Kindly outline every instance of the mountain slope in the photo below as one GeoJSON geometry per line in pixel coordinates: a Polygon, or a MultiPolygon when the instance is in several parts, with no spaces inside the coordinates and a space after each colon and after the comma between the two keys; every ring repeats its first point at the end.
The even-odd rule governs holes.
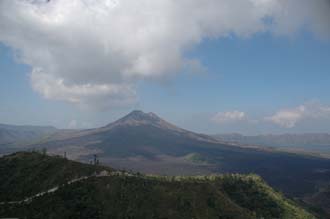
{"type": "MultiPolygon", "coordinates": [[[[262,218],[300,219],[313,219],[314,217],[296,204],[276,192],[259,177],[255,175],[228,175],[204,177],[166,177],[148,176],[137,174],[130,175],[126,174],[119,174],[100,177],[92,177],[82,181],[61,186],[57,191],[38,197],[27,203],[17,204],[0,204],[0,217],[55,218],[139,218],[147,219],[152,218],[169,218],[173,219],[198,218],[202,219],[207,218],[253,219],[262,218]]],[[[40,175],[50,175],[54,181],[62,181],[64,175],[68,174],[65,170],[69,169],[71,177],[82,174],[90,177],[91,171],[101,171],[104,167],[76,163],[57,157],[50,157],[35,153],[17,153],[0,159],[0,165],[4,175],[12,175],[10,181],[21,181],[25,185],[33,184],[41,190],[43,185],[49,184],[49,180],[40,175]],[[36,172],[37,174],[26,175],[22,170],[29,172],[36,172]],[[45,164],[50,171],[44,169],[45,164]],[[60,169],[58,173],[52,170],[60,169]]],[[[0,194],[8,194],[7,187],[0,187],[0,194]]],[[[18,194],[11,194],[11,199],[19,200],[22,196],[18,194]]],[[[13,191],[22,189],[13,183],[10,189],[13,191]]]]}
{"type": "Polygon", "coordinates": [[[93,154],[98,153],[102,163],[117,167],[126,168],[147,173],[166,174],[197,174],[214,172],[221,173],[256,173],[262,176],[271,185],[292,196],[302,196],[308,193],[313,193],[318,183],[323,182],[328,182],[330,178],[330,160],[273,151],[260,148],[245,148],[219,142],[208,136],[194,133],[177,127],[165,121],[152,113],[144,113],[140,111],[135,111],[116,121],[104,127],[95,129],[57,133],[42,143],[30,147],[46,147],[50,152],[61,154],[66,151],[69,157],[86,161],[90,160],[93,154]],[[189,158],[192,153],[204,162],[198,162],[189,158]]]}
{"type": "MultiPolygon", "coordinates": [[[[178,156],[182,156],[189,152],[191,147],[198,147],[205,144],[208,145],[216,144],[219,142],[211,137],[206,135],[194,133],[177,127],[169,123],[152,113],[145,113],[141,111],[134,111],[126,116],[104,127],[94,129],[73,131],[60,131],[51,136],[43,142],[30,146],[39,148],[46,147],[55,152],[59,151],[59,148],[67,149],[79,147],[79,153],[85,150],[87,155],[97,152],[106,156],[119,157],[126,157],[139,155],[147,157],[153,157],[162,154],[168,154],[178,156]]],[[[70,156],[76,152],[71,151],[70,156]]]]}
{"type": "Polygon", "coordinates": [[[191,142],[196,141],[202,142],[217,143],[217,140],[207,135],[194,133],[180,128],[162,119],[153,113],[144,113],[144,112],[135,110],[122,118],[101,128],[73,131],[66,130],[58,132],[51,136],[47,139],[48,143],[65,142],[67,141],[74,144],[77,141],[89,141],[93,143],[93,141],[101,141],[105,144],[109,143],[111,148],[111,144],[119,147],[132,146],[134,143],[135,149],[139,146],[151,146],[168,144],[176,144],[178,140],[191,142]],[[162,142],[167,141],[167,143],[162,142]]]}

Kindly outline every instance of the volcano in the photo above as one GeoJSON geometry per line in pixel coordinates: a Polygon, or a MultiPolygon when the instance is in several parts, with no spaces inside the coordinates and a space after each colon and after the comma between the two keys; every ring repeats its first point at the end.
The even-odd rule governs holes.
{"type": "Polygon", "coordinates": [[[120,119],[103,127],[85,130],[61,130],[40,142],[28,147],[39,148],[47,148],[48,152],[63,155],[64,153],[71,158],[82,161],[88,161],[96,153],[102,163],[117,168],[122,168],[154,174],[177,174],[182,175],[216,173],[257,173],[273,186],[289,195],[296,197],[315,192],[317,182],[328,182],[330,175],[330,160],[312,156],[284,152],[269,148],[261,147],[247,147],[229,144],[217,140],[207,135],[195,133],[176,126],[166,121],[153,113],[145,113],[141,111],[134,111],[120,119]]]}

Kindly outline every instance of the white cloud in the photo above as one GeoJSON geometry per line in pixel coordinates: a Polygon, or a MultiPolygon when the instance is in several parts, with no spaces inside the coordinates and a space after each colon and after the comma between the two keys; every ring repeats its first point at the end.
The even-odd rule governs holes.
{"type": "Polygon", "coordinates": [[[70,86],[66,85],[63,79],[54,78],[50,75],[46,74],[38,69],[34,69],[31,74],[31,80],[34,90],[42,94],[48,99],[63,100],[78,104],[83,107],[88,108],[93,108],[104,109],[115,106],[123,106],[131,104],[136,102],[136,92],[133,85],[127,83],[119,84],[92,84],[88,83],[84,84],[74,84],[70,86]]]}
{"type": "Polygon", "coordinates": [[[273,123],[286,128],[291,128],[295,126],[298,121],[302,119],[305,113],[305,106],[301,106],[291,109],[287,109],[281,110],[276,113],[272,116],[270,117],[266,117],[265,120],[273,122],[273,123]]]}
{"type": "Polygon", "coordinates": [[[216,123],[223,124],[221,123],[233,122],[242,121],[247,119],[246,113],[238,111],[234,110],[236,111],[223,112],[219,112],[214,115],[211,120],[216,123]]]}
{"type": "Polygon", "coordinates": [[[280,110],[273,115],[264,119],[267,121],[269,121],[273,123],[282,127],[288,128],[292,128],[295,127],[298,122],[308,119],[330,118],[330,107],[328,106],[324,106],[314,102],[310,102],[312,103],[307,103],[294,108],[280,110]]]}
{"type": "Polygon", "coordinates": [[[133,104],[136,100],[136,82],[143,79],[168,77],[186,67],[187,63],[200,69],[200,65],[195,60],[188,60],[184,55],[186,50],[200,43],[203,39],[225,37],[234,34],[240,37],[248,37],[258,32],[268,31],[279,35],[290,35],[305,27],[324,39],[330,35],[330,6],[328,0],[206,0],[156,0],[49,0],[0,0],[0,41],[15,49],[20,60],[32,67],[31,80],[33,88],[47,98],[68,101],[74,103],[104,108],[120,105],[133,104]]]}

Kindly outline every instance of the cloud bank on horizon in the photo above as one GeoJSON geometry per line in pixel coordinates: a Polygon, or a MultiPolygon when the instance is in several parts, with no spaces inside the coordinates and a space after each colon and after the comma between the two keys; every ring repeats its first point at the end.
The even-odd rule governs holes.
{"type": "Polygon", "coordinates": [[[251,119],[251,117],[245,112],[234,110],[235,111],[219,112],[216,113],[209,119],[213,122],[219,125],[236,123],[237,124],[247,123],[250,124],[262,124],[269,123],[283,128],[290,129],[294,128],[298,123],[303,122],[307,120],[323,120],[328,121],[330,118],[330,105],[323,105],[316,101],[310,101],[295,107],[289,108],[281,109],[269,116],[260,116],[260,114],[258,118],[251,119]]]}
{"type": "MultiPolygon", "coordinates": [[[[249,37],[261,32],[267,32],[277,35],[290,36],[302,30],[311,31],[317,38],[326,39],[330,37],[330,4],[328,0],[208,0],[201,1],[197,0],[138,0],[29,0],[1,0],[0,5],[0,42],[14,49],[19,60],[32,68],[30,78],[33,89],[48,99],[61,100],[84,106],[105,108],[129,105],[135,103],[138,99],[136,90],[137,82],[141,80],[160,79],[172,76],[186,67],[196,66],[196,60],[190,60],[185,56],[185,52],[208,38],[221,38],[233,35],[244,38],[249,37]]],[[[284,113],[279,113],[276,117],[283,117],[284,113]]],[[[274,117],[272,121],[282,122],[274,117]]]]}
{"type": "Polygon", "coordinates": [[[330,118],[330,106],[322,105],[318,103],[314,102],[309,102],[293,108],[285,109],[280,110],[273,115],[269,117],[265,117],[264,119],[275,124],[285,128],[291,128],[295,127],[297,123],[303,120],[310,119],[326,119],[330,118]]]}

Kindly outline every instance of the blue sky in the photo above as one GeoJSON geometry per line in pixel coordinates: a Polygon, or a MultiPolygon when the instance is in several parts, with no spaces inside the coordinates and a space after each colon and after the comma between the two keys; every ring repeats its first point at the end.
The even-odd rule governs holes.
{"type": "MultiPolygon", "coordinates": [[[[307,35],[300,35],[292,39],[270,36],[266,34],[243,40],[234,37],[229,39],[211,40],[205,42],[192,51],[189,55],[200,60],[207,69],[207,74],[183,74],[167,85],[157,88],[150,86],[142,89],[143,96],[151,102],[154,96],[155,92],[165,99],[161,106],[162,109],[167,105],[174,105],[179,110],[187,111],[187,107],[192,111],[205,112],[212,111],[238,109],[258,111],[257,113],[300,104],[312,100],[329,103],[330,61],[330,47],[329,42],[321,42],[307,35]]],[[[153,107],[146,102],[146,107],[153,107]]]]}
{"type": "MultiPolygon", "coordinates": [[[[0,38],[0,123],[42,125],[51,125],[61,128],[84,128],[97,127],[109,123],[135,109],[140,109],[147,112],[151,111],[172,122],[185,128],[200,132],[211,133],[238,132],[246,134],[299,132],[330,132],[330,42],[327,35],[320,37],[317,32],[307,28],[283,34],[280,30],[272,31],[255,30],[254,23],[247,31],[243,25],[236,28],[233,23],[233,32],[223,36],[222,29],[215,29],[215,37],[201,32],[198,40],[189,39],[189,32],[179,32],[180,36],[149,40],[162,43],[160,47],[153,48],[152,53],[163,59],[159,63],[157,58],[150,64],[138,65],[132,73],[124,66],[113,67],[118,62],[124,62],[122,57],[101,54],[89,46],[96,41],[87,39],[74,51],[72,60],[62,59],[50,52],[60,47],[71,52],[76,47],[70,48],[74,41],[67,45],[59,36],[51,41],[28,39],[28,36],[18,40],[16,36],[23,27],[8,28],[3,20],[4,33],[0,38]],[[103,62],[94,61],[92,55],[109,60],[101,69],[103,62]],[[187,60],[194,60],[195,65],[182,68],[177,66],[185,65],[187,60]],[[118,84],[120,92],[112,93],[113,82],[118,84]],[[162,45],[175,46],[170,52],[162,45]],[[136,74],[127,81],[127,74],[136,74]],[[99,102],[103,102],[101,107],[94,108],[99,102]],[[80,72],[87,68],[91,68],[90,72],[80,72]],[[42,72],[49,67],[50,72],[42,72]],[[116,71],[124,71],[118,76],[116,71]],[[116,61],[112,64],[111,56],[116,61]],[[81,69],[74,65],[82,65],[81,69]],[[60,73],[53,69],[61,69],[60,73]],[[87,54],[89,58],[80,54],[87,54]]],[[[35,33],[31,31],[31,36],[39,36],[39,28],[35,33]]],[[[149,57],[149,54],[140,54],[140,57],[149,57]]],[[[51,7],[64,7],[59,3],[51,7]]],[[[31,28],[42,27],[37,23],[31,28]]],[[[127,51],[135,54],[130,47],[127,51]]],[[[318,20],[318,28],[322,22],[318,20]]],[[[131,39],[123,39],[129,43],[131,39]]],[[[8,5],[13,4],[5,1],[8,5]]]]}
{"type": "MultiPolygon", "coordinates": [[[[152,111],[157,113],[169,120],[186,128],[202,132],[245,132],[240,128],[241,124],[234,125],[229,124],[230,128],[226,129],[227,124],[211,124],[212,128],[208,128],[212,122],[207,119],[215,112],[238,110],[249,113],[254,116],[271,114],[280,109],[293,107],[311,101],[317,101],[325,105],[330,105],[330,46],[329,42],[318,40],[307,34],[301,34],[292,39],[271,36],[267,34],[261,34],[252,38],[242,40],[234,37],[228,39],[208,40],[190,51],[188,55],[199,59],[207,71],[199,73],[185,72],[164,82],[150,81],[139,84],[139,102],[132,106],[102,112],[81,109],[67,103],[45,99],[32,89],[29,80],[30,67],[20,63],[16,60],[12,50],[4,45],[0,46],[0,66],[2,79],[0,83],[0,91],[1,105],[0,119],[1,123],[44,125],[53,125],[63,128],[67,128],[72,120],[76,120],[79,126],[94,126],[103,125],[110,122],[136,108],[147,112],[152,111]],[[199,122],[189,121],[197,118],[199,122]],[[202,127],[197,127],[202,123],[202,127]]],[[[322,131],[315,127],[311,127],[310,131],[322,131]]],[[[269,128],[268,132],[280,130],[269,128]]],[[[330,126],[324,127],[324,131],[329,130],[330,126]]],[[[259,129],[255,128],[254,132],[259,133],[259,129]]],[[[281,128],[282,132],[290,131],[281,128]]]]}

